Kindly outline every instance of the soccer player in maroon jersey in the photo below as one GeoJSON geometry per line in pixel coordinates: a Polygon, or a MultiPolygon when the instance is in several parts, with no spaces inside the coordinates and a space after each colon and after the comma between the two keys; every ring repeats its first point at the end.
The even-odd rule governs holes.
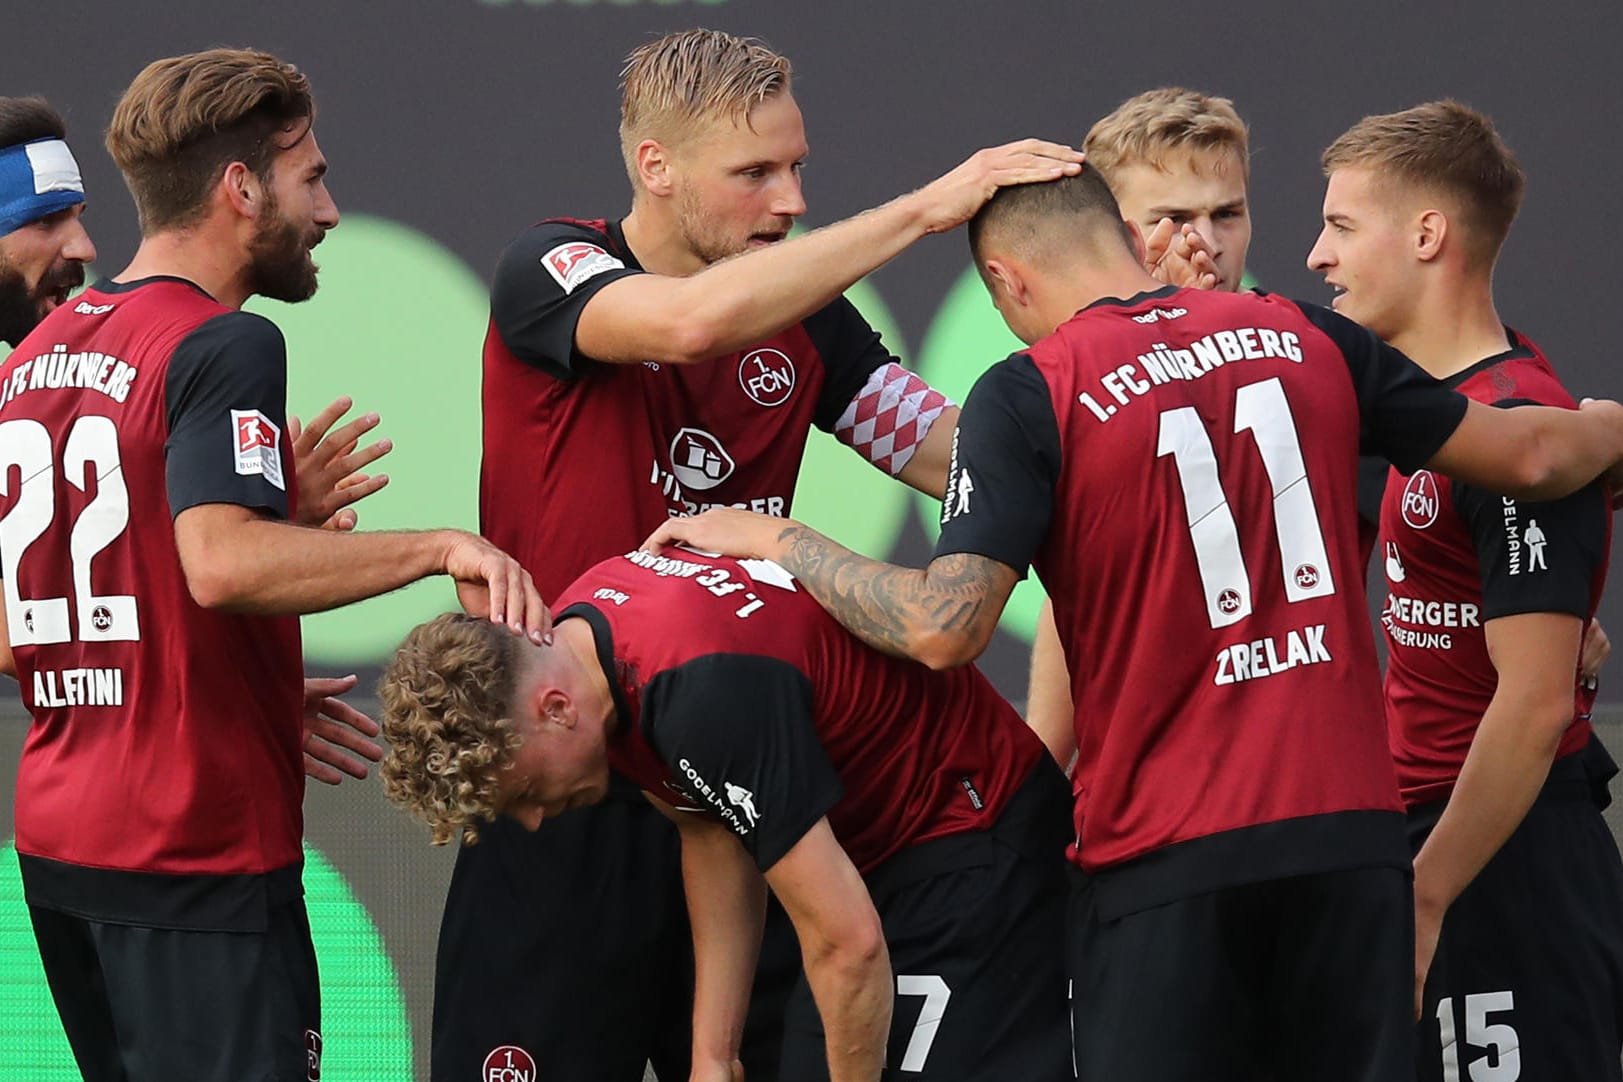
{"type": "Polygon", "coordinates": [[[66,141],[66,127],[60,115],[43,99],[0,97],[0,340],[14,346],[47,314],[66,301],[69,294],[84,282],[84,265],[95,258],[95,248],[81,221],[85,199],[79,168],[66,141]]]}
{"type": "Polygon", "coordinates": [[[1142,243],[1097,172],[998,194],[971,224],[971,245],[1001,314],[1029,348],[988,370],[961,414],[937,554],[926,570],[902,569],[855,555],[806,528],[732,510],[668,522],[649,539],[777,560],[865,642],[942,667],[965,663],[984,649],[1014,582],[1033,563],[1050,591],[1072,678],[1079,757],[1074,776],[1077,882],[1069,928],[1078,1076],[1114,1079],[1396,1079],[1412,1069],[1414,1033],[1409,1005],[1413,912],[1402,808],[1381,722],[1379,679],[1357,563],[1356,475],[1361,446],[1411,470],[1423,466],[1522,495],[1548,497],[1575,490],[1623,456],[1623,406],[1495,411],[1444,388],[1371,333],[1328,310],[1267,295],[1202,292],[1163,286],[1142,269],[1142,243]]]}
{"type": "Polygon", "coordinates": [[[862,646],[774,564],[714,558],[675,549],[662,556],[635,551],[595,565],[562,592],[553,647],[528,646],[463,615],[443,616],[414,630],[392,660],[381,685],[384,732],[392,750],[381,771],[389,797],[429,822],[439,843],[503,814],[544,834],[562,812],[603,800],[612,770],[634,783],[678,823],[696,963],[692,1079],[737,1079],[741,1030],[765,903],[762,875],[791,917],[805,960],[805,978],[790,1003],[780,1080],[875,1080],[884,1075],[919,1079],[1054,1082],[1072,1077],[1062,955],[1067,797],[1063,777],[1013,710],[972,666],[941,674],[862,646]]]}
{"type": "MultiPolygon", "coordinates": [[[[758,43],[707,29],[665,35],[634,50],[624,70],[620,144],[633,191],[631,211],[619,220],[550,219],[530,227],[505,251],[495,272],[484,356],[481,528],[531,570],[548,599],[600,559],[635,547],[661,520],[718,505],[787,514],[808,432],[816,424],[907,484],[940,494],[955,407],[900,365],[841,291],[921,236],[961,224],[999,184],[1048,178],[1076,168],[1074,150],[1033,140],[983,152],[928,186],[853,219],[786,241],[804,206],[799,173],[808,146],[786,59],[758,43]]],[[[649,982],[646,969],[682,967],[687,951],[675,831],[628,786],[596,809],[534,836],[503,819],[458,854],[438,943],[432,1055],[434,1077],[472,1077],[499,1047],[518,1047],[547,1074],[638,1082],[650,1057],[663,1078],[687,1073],[687,982],[649,982]]],[[[753,1040],[745,1063],[776,1063],[770,1047],[755,1055],[753,1040]]]]}
{"type": "MultiPolygon", "coordinates": [[[[1389,654],[1385,683],[1386,717],[1414,849],[1416,921],[1415,997],[1421,1015],[1418,1078],[1519,1077],[1623,1079],[1623,863],[1601,813],[1615,767],[1589,725],[1595,685],[1577,677],[1579,641],[1603,590],[1612,515],[1599,485],[1547,503],[1516,500],[1423,471],[1389,478],[1381,518],[1382,556],[1389,592],[1383,620],[1389,654]]],[[[1508,407],[1530,402],[1571,408],[1574,403],[1535,344],[1500,321],[1491,289],[1495,261],[1520,205],[1525,174],[1486,116],[1447,100],[1361,120],[1326,149],[1325,226],[1307,262],[1338,290],[1334,306],[1413,358],[1424,370],[1477,401],[1508,407]]]]}
{"type": "MultiPolygon", "coordinates": [[[[91,1080],[304,1077],[320,1068],[319,995],[300,882],[305,726],[328,705],[304,686],[297,615],[360,600],[434,573],[452,575],[468,608],[516,633],[545,637],[549,618],[531,579],[513,560],[480,538],[456,531],[361,534],[311,528],[347,497],[300,480],[286,423],[284,342],[273,323],[239,308],[254,293],[296,302],[316,289],[310,250],[339,219],[323,180],[326,165],[311,130],[314,106],[303,74],[263,52],[213,50],[149,64],[122,96],[107,141],[136,201],[144,239],[126,271],[49,312],[0,367],[0,545],[8,669],[33,717],[17,774],[16,842],[23,884],[47,978],[82,1075],[91,1080]]],[[[335,488],[353,457],[337,452],[310,472],[335,488]]]]}

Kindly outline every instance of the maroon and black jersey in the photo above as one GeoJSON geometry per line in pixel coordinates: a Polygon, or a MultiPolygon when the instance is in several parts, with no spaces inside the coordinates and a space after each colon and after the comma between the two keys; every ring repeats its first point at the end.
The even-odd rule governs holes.
{"type": "MultiPolygon", "coordinates": [[[[1389,654],[1384,687],[1390,745],[1405,803],[1411,807],[1445,799],[1456,781],[1479,723],[1497,688],[1497,673],[1488,653],[1484,625],[1493,618],[1536,612],[1569,613],[1587,622],[1593,617],[1605,581],[1611,530],[1611,510],[1598,482],[1558,501],[1518,501],[1422,470],[1407,477],[1395,470],[1388,479],[1381,517],[1382,560],[1389,592],[1382,618],[1389,654]]],[[[1503,407],[1536,404],[1576,408],[1540,350],[1511,330],[1512,348],[1452,376],[1446,383],[1472,399],[1503,407]]],[[[1557,757],[1580,751],[1591,736],[1589,717],[1596,691],[1575,673],[1574,720],[1558,747],[1557,757]]]]}
{"type": "Polygon", "coordinates": [[[285,414],[285,348],[280,332],[267,319],[222,306],[186,280],[157,278],[122,284],[102,282],[51,314],[0,366],[0,540],[7,624],[24,700],[34,717],[19,764],[15,844],[24,857],[85,869],[187,876],[253,876],[298,865],[302,858],[302,665],[298,621],[204,610],[191,597],[177,554],[172,518],[196,504],[233,503],[287,518],[296,488],[285,414]]]}
{"type": "Polygon", "coordinates": [[[596,561],[636,546],[666,518],[724,505],[787,515],[810,425],[830,431],[876,369],[895,360],[851,304],[842,298],[780,334],[747,349],[694,364],[604,364],[581,355],[575,345],[575,326],[587,302],[605,285],[641,271],[616,222],[559,220],[534,225],[506,250],[496,271],[483,362],[484,439],[480,494],[481,532],[528,568],[548,600],[596,561]]]}
{"type": "Polygon", "coordinates": [[[937,555],[977,552],[1024,572],[1033,563],[1050,594],[1072,678],[1079,756],[1074,778],[1078,863],[1088,870],[1119,869],[1099,898],[1106,909],[1150,905],[1216,886],[1345,867],[1407,863],[1393,769],[1382,734],[1379,678],[1363,589],[1357,505],[1360,446],[1412,469],[1427,460],[1456,427],[1467,403],[1355,324],[1320,308],[1267,296],[1166,289],[1087,307],[1046,339],[984,374],[963,409],[937,555]]]}
{"type": "Polygon", "coordinates": [[[991,826],[1045,753],[1038,739],[974,667],[941,673],[870,649],[846,632],[778,565],[764,561],[737,561],[673,548],[658,556],[637,551],[599,563],[563,592],[558,618],[583,617],[591,623],[619,716],[619,730],[609,748],[611,766],[643,789],[684,810],[710,813],[733,829],[763,871],[770,868],[824,815],[855,865],[865,873],[905,846],[991,826]]]}

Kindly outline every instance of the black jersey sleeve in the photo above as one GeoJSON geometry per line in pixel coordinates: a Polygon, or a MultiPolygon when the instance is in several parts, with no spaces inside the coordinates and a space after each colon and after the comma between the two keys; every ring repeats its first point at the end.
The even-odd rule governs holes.
{"type": "Polygon", "coordinates": [[[1018,353],[989,369],[976,383],[963,406],[953,444],[940,533],[934,556],[973,552],[1000,561],[1024,576],[1043,539],[1051,517],[1061,462],[1059,430],[1047,384],[1028,354],[1018,353]]]}
{"type": "Polygon", "coordinates": [[[814,415],[814,424],[824,431],[832,433],[838,420],[875,370],[887,364],[900,361],[884,346],[878,333],[867,322],[852,303],[842,296],[810,316],[802,324],[819,353],[825,372],[825,377],[814,415]]]}
{"type": "Polygon", "coordinates": [[[813,692],[808,678],[789,662],[761,656],[721,654],[702,657],[656,675],[642,690],[642,735],[670,769],[678,785],[697,806],[707,808],[733,830],[763,873],[774,865],[842,798],[843,786],[817,736],[813,715],[813,692]]]}
{"type": "Polygon", "coordinates": [[[1370,330],[1328,309],[1300,301],[1292,303],[1337,345],[1348,365],[1360,407],[1363,452],[1381,456],[1407,474],[1419,469],[1451,437],[1466,412],[1468,399],[1434,379],[1405,355],[1379,339],[1370,330]]]}
{"type": "MultiPolygon", "coordinates": [[[[1607,504],[1597,482],[1557,501],[1518,501],[1457,481],[1451,482],[1453,503],[1472,536],[1481,575],[1484,619],[1539,612],[1567,613],[1582,618],[1589,617],[1595,572],[1607,558],[1607,504]]],[[[1494,404],[1503,408],[1532,403],[1507,401],[1494,404]]]]}
{"type": "Polygon", "coordinates": [[[271,321],[252,313],[237,311],[214,317],[187,335],[174,350],[165,373],[165,399],[168,429],[165,451],[166,486],[172,516],[201,503],[228,503],[263,510],[283,519],[289,514],[287,486],[293,463],[283,461],[282,430],[286,416],[286,352],[282,333],[271,321]]]}
{"type": "Polygon", "coordinates": [[[603,233],[582,224],[567,222],[544,222],[527,230],[506,249],[498,263],[491,290],[492,322],[502,341],[518,360],[535,366],[562,380],[576,377],[586,359],[575,346],[575,330],[582,310],[598,290],[615,281],[642,271],[627,265],[603,233]]]}

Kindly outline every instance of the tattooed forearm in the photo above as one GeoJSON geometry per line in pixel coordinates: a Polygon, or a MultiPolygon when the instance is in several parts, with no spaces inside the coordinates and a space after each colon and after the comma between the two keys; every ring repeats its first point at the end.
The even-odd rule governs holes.
{"type": "Polygon", "coordinates": [[[794,523],[780,532],[781,562],[837,620],[866,643],[889,653],[922,661],[937,667],[967,662],[977,656],[987,643],[1016,577],[1012,569],[983,555],[957,554],[937,558],[927,570],[903,568],[861,556],[806,527],[794,523]]]}

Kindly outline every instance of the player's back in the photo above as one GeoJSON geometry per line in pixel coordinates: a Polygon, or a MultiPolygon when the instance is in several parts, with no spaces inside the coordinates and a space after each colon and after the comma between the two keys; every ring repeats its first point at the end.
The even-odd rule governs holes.
{"type": "Polygon", "coordinates": [[[1398,809],[1381,727],[1378,678],[1358,561],[1356,484],[1361,419],[1352,374],[1340,349],[1292,303],[1281,298],[1165,290],[1090,306],[1029,352],[1052,397],[1062,456],[1051,527],[1034,562],[1051,594],[1073,678],[1079,748],[1077,816],[1084,865],[1110,867],[1172,844],[1329,813],[1398,809]]]}
{"type": "MultiPolygon", "coordinates": [[[[187,282],[156,278],[127,286],[99,284],[53,314],[0,366],[0,451],[7,473],[0,509],[6,614],[23,696],[34,718],[18,773],[17,845],[20,852],[77,865],[178,874],[264,872],[301,859],[300,655],[297,619],[252,617],[202,609],[189,594],[175,543],[165,458],[171,419],[195,388],[169,364],[180,344],[211,320],[257,320],[225,308],[187,282]]],[[[258,415],[237,420],[238,445],[228,446],[234,420],[220,416],[218,454],[241,472],[274,459],[279,483],[292,489],[291,459],[280,432],[258,415]]]]}
{"type": "Polygon", "coordinates": [[[866,871],[903,846],[990,825],[1043,755],[1041,745],[1012,708],[973,666],[940,673],[868,648],[844,630],[778,565],[764,561],[737,561],[670,548],[659,556],[636,552],[598,564],[566,590],[558,610],[561,616],[577,603],[599,610],[612,630],[615,652],[637,702],[660,677],[709,658],[736,655],[776,659],[799,673],[811,702],[816,735],[845,789],[829,816],[830,824],[858,867],[866,871]]]}

